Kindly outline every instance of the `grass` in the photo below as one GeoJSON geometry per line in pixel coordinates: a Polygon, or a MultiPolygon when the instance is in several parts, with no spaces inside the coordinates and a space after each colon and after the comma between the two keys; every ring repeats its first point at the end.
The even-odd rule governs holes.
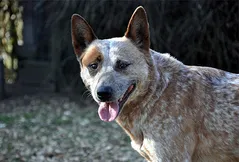
{"type": "Polygon", "coordinates": [[[2,115],[1,113],[0,118],[0,122],[5,123],[3,124],[9,125],[13,124],[16,119],[17,119],[17,117],[9,115],[2,115]]]}
{"type": "Polygon", "coordinates": [[[64,118],[64,116],[62,117],[55,117],[57,118],[53,119],[52,124],[57,125],[61,125],[72,124],[72,120],[68,118],[64,118]]]}
{"type": "Polygon", "coordinates": [[[70,101],[66,98],[50,96],[43,95],[44,97],[39,96],[33,97],[21,97],[17,100],[11,100],[12,106],[7,101],[4,105],[5,110],[13,110],[6,114],[2,113],[0,116],[0,123],[4,123],[8,126],[0,129],[0,148],[1,152],[0,156],[6,161],[21,161],[21,160],[30,162],[41,161],[49,161],[49,157],[51,162],[61,162],[66,161],[70,162],[79,161],[85,162],[90,161],[106,161],[110,162],[121,161],[135,161],[140,162],[144,160],[131,148],[129,138],[123,130],[115,122],[107,123],[101,121],[97,114],[97,108],[92,105],[84,105],[85,109],[80,107],[82,106],[70,101]],[[37,102],[28,102],[35,100],[37,102]]]}
{"type": "Polygon", "coordinates": [[[26,113],[22,115],[24,116],[23,117],[27,120],[34,118],[36,115],[36,113],[26,113]]]}

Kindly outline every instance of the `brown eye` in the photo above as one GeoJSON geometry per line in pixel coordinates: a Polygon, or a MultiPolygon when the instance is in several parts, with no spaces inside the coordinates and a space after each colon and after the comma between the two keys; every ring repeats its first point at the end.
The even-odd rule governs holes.
{"type": "Polygon", "coordinates": [[[98,67],[98,63],[93,63],[88,66],[88,67],[93,70],[96,70],[98,67]]]}

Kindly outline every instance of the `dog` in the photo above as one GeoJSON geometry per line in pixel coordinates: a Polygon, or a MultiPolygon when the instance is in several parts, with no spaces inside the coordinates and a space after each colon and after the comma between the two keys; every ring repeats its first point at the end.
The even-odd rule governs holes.
{"type": "Polygon", "coordinates": [[[129,136],[131,140],[131,146],[144,157],[147,161],[160,162],[172,161],[177,162],[232,162],[239,161],[239,74],[235,74],[217,69],[208,67],[190,66],[185,65],[181,62],[166,53],[160,53],[150,49],[150,41],[149,26],[146,13],[143,7],[141,6],[135,10],[130,19],[124,36],[119,38],[105,39],[101,40],[97,38],[87,21],[79,15],[74,14],[71,20],[72,40],[73,48],[80,65],[81,73],[81,77],[85,85],[90,91],[94,99],[99,105],[98,112],[100,119],[107,122],[116,121],[124,130],[129,136]]]}

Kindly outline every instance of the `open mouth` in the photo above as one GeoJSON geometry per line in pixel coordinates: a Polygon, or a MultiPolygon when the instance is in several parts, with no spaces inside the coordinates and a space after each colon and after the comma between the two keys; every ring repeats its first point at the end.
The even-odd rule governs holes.
{"type": "Polygon", "coordinates": [[[128,99],[130,95],[131,95],[134,90],[136,86],[136,84],[135,83],[130,85],[122,97],[116,101],[108,102],[100,102],[99,105],[98,113],[101,120],[106,121],[111,121],[115,120],[121,111],[121,110],[128,99]]]}
{"type": "MultiPolygon", "coordinates": [[[[132,92],[133,92],[135,88],[135,84],[131,84],[128,88],[124,95],[123,96],[123,97],[118,100],[119,104],[119,108],[121,109],[129,97],[132,92]]],[[[120,114],[120,109],[119,112],[120,114]]]]}

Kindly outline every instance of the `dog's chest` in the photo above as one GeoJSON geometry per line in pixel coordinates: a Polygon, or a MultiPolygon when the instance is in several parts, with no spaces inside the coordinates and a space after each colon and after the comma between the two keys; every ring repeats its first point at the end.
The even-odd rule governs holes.
{"type": "Polygon", "coordinates": [[[131,143],[133,148],[144,153],[148,155],[152,161],[160,161],[165,160],[166,155],[168,151],[166,150],[170,150],[176,147],[176,145],[182,142],[182,141],[177,140],[176,138],[178,135],[182,135],[182,133],[180,129],[180,122],[178,118],[168,118],[163,121],[159,122],[160,121],[155,120],[155,122],[150,121],[150,125],[146,125],[142,127],[141,128],[143,132],[143,140],[141,145],[137,144],[133,142],[131,143]]]}
{"type": "Polygon", "coordinates": [[[151,160],[155,161],[159,161],[159,162],[163,160],[160,158],[162,153],[161,154],[160,149],[157,148],[157,144],[158,146],[157,142],[152,139],[145,138],[143,142],[143,144],[141,148],[142,151],[149,156],[151,160]]]}
{"type": "Polygon", "coordinates": [[[150,158],[148,160],[152,161],[156,161],[160,162],[161,161],[160,156],[158,152],[160,151],[155,149],[157,149],[156,146],[156,142],[153,140],[148,139],[144,139],[142,144],[136,143],[135,141],[131,141],[131,145],[133,149],[134,149],[138,152],[145,157],[146,157],[150,158]]]}

